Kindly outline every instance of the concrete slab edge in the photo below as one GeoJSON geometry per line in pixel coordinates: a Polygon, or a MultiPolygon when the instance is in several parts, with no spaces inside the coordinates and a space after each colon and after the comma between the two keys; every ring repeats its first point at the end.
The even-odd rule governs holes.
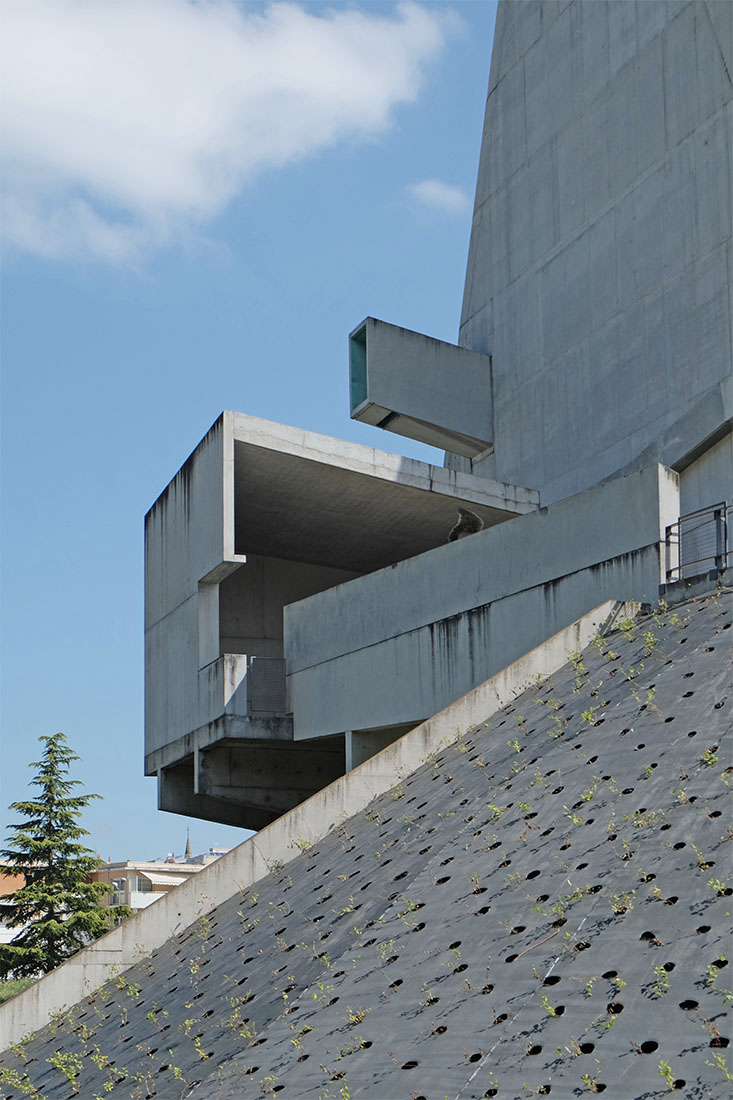
{"type": "Polygon", "coordinates": [[[365,808],[374,798],[392,788],[424,762],[430,754],[451,743],[496,712],[540,678],[553,674],[567,662],[569,652],[585,648],[599,631],[611,628],[616,620],[635,616],[639,605],[607,600],[350,772],[287,813],[148,908],[143,909],[23,992],[0,1006],[0,1051],[43,1027],[53,1016],[73,1005],[195,922],[197,918],[280,867],[326,835],[333,827],[365,808]]]}

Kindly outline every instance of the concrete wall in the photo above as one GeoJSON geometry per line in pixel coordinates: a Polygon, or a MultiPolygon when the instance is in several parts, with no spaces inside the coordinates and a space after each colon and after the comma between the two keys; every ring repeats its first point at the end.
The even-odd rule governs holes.
{"type": "MultiPolygon", "coordinates": [[[[604,2],[532,0],[499,4],[459,343],[493,357],[495,453],[472,466],[475,473],[540,488],[544,505],[596,483],[619,470],[658,461],[683,469],[692,450],[713,436],[733,411],[725,394],[733,367],[731,282],[733,5],[729,3],[611,0],[604,2]],[[664,437],[666,450],[653,452],[655,443],[664,437]]],[[[467,470],[465,459],[447,461],[467,470]]]]}
{"type": "Polygon", "coordinates": [[[680,506],[681,514],[686,514],[722,501],[733,502],[733,433],[728,433],[725,437],[705,452],[699,459],[682,472],[680,480],[680,506]]]}
{"type": "Polygon", "coordinates": [[[226,413],[221,416],[147,514],[145,524],[145,578],[146,686],[145,712],[146,754],[191,729],[190,716],[199,714],[198,671],[201,663],[199,629],[201,602],[209,593],[205,590],[200,594],[198,581],[217,571],[233,548],[233,496],[227,482],[227,465],[224,461],[225,441],[229,431],[226,413]]]}
{"type": "Polygon", "coordinates": [[[105,982],[112,974],[122,972],[227,899],[269,874],[272,868],[298,856],[304,843],[314,843],[422,764],[427,756],[488,717],[533,683],[537,675],[549,676],[567,662],[567,651],[584,648],[609,616],[619,609],[608,603],[598,608],[560,634],[548,640],[462,700],[298,806],[161,898],[154,906],[142,910],[23,992],[0,1006],[0,1051],[45,1025],[53,1014],[73,1005],[105,982]]]}
{"type": "Polygon", "coordinates": [[[256,555],[247,555],[247,562],[219,585],[220,615],[220,649],[222,653],[245,653],[251,656],[283,657],[283,606],[361,575],[352,571],[256,555]]]}
{"type": "Polygon", "coordinates": [[[679,514],[678,475],[658,466],[606,483],[554,505],[322,593],[285,609],[285,654],[295,739],[350,730],[422,721],[603,600],[612,596],[655,603],[664,568],[663,531],[679,514]]]}

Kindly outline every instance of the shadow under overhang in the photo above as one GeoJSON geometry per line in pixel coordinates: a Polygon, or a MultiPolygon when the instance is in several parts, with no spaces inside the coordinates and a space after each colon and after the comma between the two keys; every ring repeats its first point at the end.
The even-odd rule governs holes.
{"type": "Polygon", "coordinates": [[[260,445],[234,436],[235,554],[258,554],[368,573],[442,545],[457,519],[457,506],[470,508],[488,528],[538,507],[537,493],[466,474],[454,477],[454,471],[351,445],[344,447],[378,456],[374,473],[363,470],[364,460],[352,463],[338,455],[324,459],[323,452],[303,446],[299,454],[260,445]]]}

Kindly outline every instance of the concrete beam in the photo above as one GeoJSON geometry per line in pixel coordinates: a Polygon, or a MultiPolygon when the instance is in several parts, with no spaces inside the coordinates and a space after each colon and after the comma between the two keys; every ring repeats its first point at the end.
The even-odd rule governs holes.
{"type": "Polygon", "coordinates": [[[488,450],[493,440],[491,358],[425,335],[368,317],[349,336],[351,418],[470,458],[488,450]]]}

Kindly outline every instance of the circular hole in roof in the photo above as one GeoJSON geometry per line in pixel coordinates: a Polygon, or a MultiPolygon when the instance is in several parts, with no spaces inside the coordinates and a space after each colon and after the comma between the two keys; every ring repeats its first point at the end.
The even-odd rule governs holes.
{"type": "Polygon", "coordinates": [[[474,1063],[480,1060],[482,1056],[482,1052],[480,1051],[470,1055],[468,1061],[474,1063]]]}
{"type": "Polygon", "coordinates": [[[671,828],[671,824],[667,822],[660,826],[660,831],[665,831],[671,828]]]}
{"type": "Polygon", "coordinates": [[[607,1010],[610,1015],[616,1015],[620,1014],[623,1010],[624,1006],[621,1002],[612,1002],[607,1005],[607,1010]]]}
{"type": "Polygon", "coordinates": [[[542,1050],[542,1046],[540,1044],[536,1044],[529,1048],[527,1053],[531,1056],[535,1056],[540,1054],[542,1050]]]}
{"type": "MultiPolygon", "coordinates": [[[[385,965],[390,965],[397,961],[399,957],[398,955],[393,955],[386,960],[385,965]]],[[[332,1003],[334,1002],[329,1002],[332,1003]]]]}
{"type": "Polygon", "coordinates": [[[600,892],[602,888],[602,884],[595,884],[592,886],[588,887],[586,892],[590,894],[594,894],[600,892]]]}
{"type": "Polygon", "coordinates": [[[426,926],[425,922],[421,922],[413,927],[411,931],[414,932],[418,932],[424,929],[426,926]]]}
{"type": "Polygon", "coordinates": [[[691,730],[693,731],[688,732],[687,737],[691,738],[697,735],[697,731],[695,730],[691,730]]]}
{"type": "Polygon", "coordinates": [[[595,1044],[591,1042],[580,1043],[579,1048],[582,1054],[588,1054],[592,1052],[595,1048],[595,1044]]]}
{"type": "Polygon", "coordinates": [[[721,709],[724,705],[725,700],[722,700],[714,704],[714,709],[721,709]]]}
{"type": "Polygon", "coordinates": [[[511,859],[506,859],[499,864],[499,867],[502,868],[509,866],[512,862],[511,859]]]}
{"type": "Polygon", "coordinates": [[[447,875],[440,878],[436,880],[436,885],[439,885],[444,884],[449,881],[451,876],[447,875]]]}
{"type": "Polygon", "coordinates": [[[587,867],[589,863],[585,862],[581,862],[581,863],[577,865],[576,870],[581,870],[587,867]]]}
{"type": "Polygon", "coordinates": [[[651,930],[646,930],[639,937],[640,941],[651,942],[658,942],[658,938],[655,932],[651,930]]]}
{"type": "Polygon", "coordinates": [[[709,818],[716,818],[721,816],[721,811],[720,811],[715,810],[708,814],[709,818]]]}
{"type": "Polygon", "coordinates": [[[528,880],[533,879],[541,875],[541,871],[536,869],[528,873],[526,877],[528,880]]]}
{"type": "Polygon", "coordinates": [[[659,1045],[656,1041],[652,1040],[648,1040],[643,1042],[640,1046],[641,1052],[645,1054],[652,1053],[657,1050],[659,1045]]]}
{"type": "Polygon", "coordinates": [[[634,789],[633,787],[627,787],[622,790],[622,795],[627,795],[631,793],[633,793],[634,789]]]}
{"type": "Polygon", "coordinates": [[[438,996],[431,996],[426,1000],[425,1004],[431,1006],[438,1003],[441,997],[438,996]]]}
{"type": "Polygon", "coordinates": [[[682,849],[686,846],[686,842],[678,841],[680,842],[676,842],[673,846],[673,850],[678,850],[682,849]]]}
{"type": "Polygon", "coordinates": [[[461,941],[459,940],[460,941],[455,941],[451,944],[449,946],[449,950],[454,950],[460,947],[461,945],[461,941]]]}
{"type": "Polygon", "coordinates": [[[564,789],[564,785],[561,785],[557,787],[551,792],[553,795],[561,793],[564,789]]]}
{"type": "Polygon", "coordinates": [[[389,987],[392,992],[396,991],[403,983],[403,979],[398,979],[391,983],[389,987]]]}
{"type": "Polygon", "coordinates": [[[445,866],[451,862],[453,861],[454,857],[450,856],[444,860],[440,863],[440,866],[445,866]]]}
{"type": "Polygon", "coordinates": [[[589,941],[583,941],[585,940],[579,942],[575,945],[575,949],[578,953],[587,949],[591,946],[589,941]]]}
{"type": "Polygon", "coordinates": [[[514,935],[518,934],[524,931],[527,926],[519,925],[511,928],[511,934],[514,935]]]}
{"type": "Polygon", "coordinates": [[[494,988],[494,984],[488,983],[482,988],[481,992],[483,995],[487,995],[491,993],[494,988]]]}
{"type": "Polygon", "coordinates": [[[611,833],[607,838],[608,841],[614,841],[617,837],[618,833],[611,833]]]}
{"type": "Polygon", "coordinates": [[[410,1060],[403,1064],[401,1068],[404,1070],[408,1070],[412,1069],[417,1068],[418,1064],[417,1060],[410,1060]]]}
{"type": "Polygon", "coordinates": [[[544,830],[541,834],[542,837],[547,836],[551,834],[554,830],[554,827],[549,827],[548,829],[544,830]]]}
{"type": "Polygon", "coordinates": [[[562,845],[561,845],[559,850],[564,851],[570,848],[570,843],[566,843],[562,845]]]}
{"type": "Polygon", "coordinates": [[[667,973],[671,972],[675,969],[676,965],[674,962],[669,961],[663,964],[663,968],[667,973]]]}
{"type": "Polygon", "coordinates": [[[687,999],[679,1003],[679,1007],[684,1011],[694,1011],[699,1007],[699,1003],[693,999],[687,999]]]}
{"type": "Polygon", "coordinates": [[[505,960],[506,963],[511,963],[517,958],[517,954],[513,952],[513,954],[508,955],[505,960]]]}
{"type": "Polygon", "coordinates": [[[540,904],[550,899],[548,894],[542,894],[537,897],[536,902],[538,904],[540,904]]]}
{"type": "Polygon", "coordinates": [[[482,1096],[486,1099],[496,1097],[498,1093],[498,1088],[494,1087],[490,1087],[482,1096]]]}
{"type": "Polygon", "coordinates": [[[599,1093],[605,1091],[606,1087],[607,1087],[605,1083],[599,1081],[595,1081],[594,1086],[595,1092],[599,1093]]]}
{"type": "Polygon", "coordinates": [[[406,877],[407,877],[408,873],[410,873],[406,870],[399,874],[395,876],[394,875],[393,881],[398,881],[406,877]]]}
{"type": "Polygon", "coordinates": [[[447,1031],[447,1025],[442,1024],[436,1027],[433,1032],[435,1034],[445,1034],[447,1031]]]}
{"type": "Polygon", "coordinates": [[[707,925],[701,925],[695,930],[698,935],[707,933],[711,930],[711,926],[707,925]]]}
{"type": "Polygon", "coordinates": [[[482,907],[476,912],[480,915],[484,915],[490,911],[491,907],[490,905],[486,905],[482,907]]]}
{"type": "Polygon", "coordinates": [[[565,1011],[565,1005],[556,1005],[555,1008],[555,1016],[562,1016],[565,1011]]]}
{"type": "Polygon", "coordinates": [[[453,973],[456,974],[464,972],[468,968],[468,964],[464,963],[454,968],[453,973]]]}
{"type": "Polygon", "coordinates": [[[724,957],[721,957],[713,961],[711,965],[719,969],[725,968],[728,964],[728,960],[724,957]]]}
{"type": "Polygon", "coordinates": [[[618,977],[618,970],[608,970],[601,975],[604,980],[610,980],[618,977]]]}
{"type": "Polygon", "coordinates": [[[545,978],[542,984],[545,986],[551,986],[556,984],[561,981],[561,976],[550,975],[545,978]]]}
{"type": "Polygon", "coordinates": [[[709,1045],[709,1046],[715,1048],[724,1048],[728,1047],[729,1043],[729,1038],[724,1036],[714,1036],[709,1045]]]}
{"type": "Polygon", "coordinates": [[[688,691],[683,694],[683,698],[688,698],[694,695],[694,691],[688,691]]]}
{"type": "Polygon", "coordinates": [[[427,854],[431,849],[432,845],[428,845],[428,846],[420,850],[418,854],[420,855],[427,854]]]}
{"type": "Polygon", "coordinates": [[[686,1083],[685,1079],[676,1079],[673,1084],[672,1087],[673,1090],[680,1090],[685,1087],[686,1083]]]}
{"type": "Polygon", "coordinates": [[[665,899],[665,904],[670,906],[674,905],[678,902],[679,898],[673,895],[665,899]]]}

